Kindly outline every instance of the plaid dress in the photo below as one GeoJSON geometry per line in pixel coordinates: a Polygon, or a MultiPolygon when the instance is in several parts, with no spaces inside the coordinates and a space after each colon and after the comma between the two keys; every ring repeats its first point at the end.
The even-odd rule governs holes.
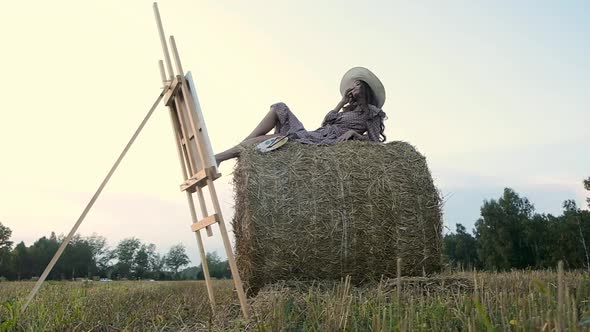
{"type": "Polygon", "coordinates": [[[307,131],[303,125],[285,103],[280,102],[272,105],[270,109],[275,111],[278,117],[278,122],[275,128],[275,133],[286,136],[290,139],[301,143],[310,144],[328,145],[335,144],[338,138],[349,130],[353,130],[362,135],[368,138],[368,140],[378,142],[380,137],[381,125],[385,117],[385,113],[380,109],[373,105],[369,105],[369,112],[364,111],[358,107],[350,110],[345,110],[341,112],[334,110],[328,112],[323,121],[321,127],[313,131],[307,131]]]}

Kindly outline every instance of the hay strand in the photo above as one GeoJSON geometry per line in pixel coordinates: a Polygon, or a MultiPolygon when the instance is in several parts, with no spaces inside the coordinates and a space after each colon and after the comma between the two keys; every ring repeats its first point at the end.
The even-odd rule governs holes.
{"type": "Polygon", "coordinates": [[[235,210],[233,225],[236,241],[237,262],[244,281],[254,292],[265,284],[283,280],[338,280],[349,275],[355,284],[384,277],[397,277],[397,257],[401,258],[400,271],[409,276],[435,273],[441,269],[442,221],[439,195],[434,185],[424,157],[406,142],[393,142],[386,144],[353,141],[331,146],[320,146],[289,143],[279,150],[263,154],[250,147],[242,152],[234,172],[235,210]]]}

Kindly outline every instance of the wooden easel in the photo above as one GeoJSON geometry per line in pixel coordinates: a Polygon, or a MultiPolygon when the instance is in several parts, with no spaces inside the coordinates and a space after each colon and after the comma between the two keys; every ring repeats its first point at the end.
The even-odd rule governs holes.
{"type": "Polygon", "coordinates": [[[159,66],[164,89],[156,99],[149,111],[103,180],[76,222],[48,264],[26,299],[21,309],[22,315],[37,293],[69,243],[110,179],[162,99],[169,108],[179,156],[184,181],[179,188],[186,193],[193,223],[191,229],[195,232],[198,245],[209,298],[213,310],[215,310],[215,301],[200,230],[205,228],[209,237],[213,235],[211,226],[217,223],[220,230],[239,300],[243,315],[247,320],[249,316],[245,294],[234,257],[213,181],[220,177],[205,125],[191,73],[184,75],[174,38],[170,36],[170,42],[175,61],[177,76],[173,71],[167,44],[165,39],[157,4],[155,2],[153,6],[168,71],[168,77],[164,68],[164,62],[160,59],[159,66]],[[208,187],[215,213],[209,216],[202,191],[204,186],[208,187]],[[203,219],[198,220],[192,195],[196,192],[203,219]]]}
{"type": "Polygon", "coordinates": [[[191,73],[184,74],[174,37],[170,36],[169,40],[176,69],[176,75],[173,68],[157,4],[154,2],[153,7],[164,55],[167,72],[164,66],[164,61],[159,60],[159,67],[164,90],[164,104],[168,106],[172,124],[184,181],[180,186],[180,191],[185,191],[192,219],[191,231],[195,232],[210,302],[213,310],[215,309],[215,300],[204,248],[200,231],[205,228],[208,236],[213,236],[211,225],[218,224],[242,311],[243,316],[247,319],[249,315],[245,294],[232,249],[213,181],[221,176],[218,172],[216,162],[205,124],[191,73]],[[204,186],[208,187],[214,211],[212,215],[208,213],[203,192],[204,186]],[[192,194],[196,192],[202,218],[198,219],[192,194]]]}

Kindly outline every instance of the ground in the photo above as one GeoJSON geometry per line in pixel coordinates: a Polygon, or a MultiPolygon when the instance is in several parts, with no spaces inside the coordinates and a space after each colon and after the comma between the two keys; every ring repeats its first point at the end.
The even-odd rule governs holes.
{"type": "Polygon", "coordinates": [[[503,273],[456,273],[441,279],[402,280],[402,288],[398,294],[395,280],[387,280],[357,287],[345,280],[337,283],[286,283],[266,288],[250,300],[252,315],[250,320],[243,320],[231,280],[215,281],[216,306],[214,315],[208,301],[205,285],[200,281],[47,282],[35,300],[23,315],[19,314],[21,301],[33,286],[33,282],[0,282],[0,330],[53,331],[333,331],[424,331],[441,330],[486,331],[500,330],[525,331],[536,330],[553,331],[561,325],[571,331],[590,331],[590,276],[583,272],[567,272],[562,279],[563,286],[562,301],[558,301],[558,274],[550,271],[528,271],[503,273]]]}

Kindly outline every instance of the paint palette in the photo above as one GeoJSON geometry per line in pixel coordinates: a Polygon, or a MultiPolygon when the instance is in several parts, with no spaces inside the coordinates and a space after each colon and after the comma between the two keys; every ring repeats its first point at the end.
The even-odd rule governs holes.
{"type": "Polygon", "coordinates": [[[278,136],[266,140],[257,145],[256,147],[259,151],[264,152],[268,152],[277,149],[282,146],[288,141],[288,137],[286,136],[278,136]]]}

